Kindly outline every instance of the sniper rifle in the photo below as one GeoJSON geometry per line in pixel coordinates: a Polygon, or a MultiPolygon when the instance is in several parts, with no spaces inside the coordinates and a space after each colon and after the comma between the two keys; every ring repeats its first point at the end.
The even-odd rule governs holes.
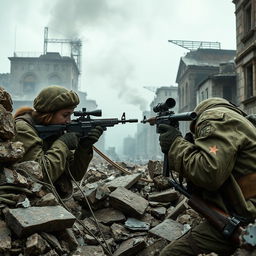
{"type": "Polygon", "coordinates": [[[104,119],[102,118],[96,119],[92,119],[91,116],[102,116],[102,110],[86,111],[86,108],[82,108],[82,111],[74,111],[74,116],[78,117],[67,124],[39,125],[34,125],[41,139],[45,139],[51,136],[60,136],[65,133],[70,132],[75,132],[81,138],[87,136],[89,131],[93,128],[97,126],[101,126],[105,131],[108,127],[112,127],[118,124],[133,123],[138,122],[138,119],[126,119],[125,114],[123,112],[121,119],[115,118],[108,118],[104,119]]]}

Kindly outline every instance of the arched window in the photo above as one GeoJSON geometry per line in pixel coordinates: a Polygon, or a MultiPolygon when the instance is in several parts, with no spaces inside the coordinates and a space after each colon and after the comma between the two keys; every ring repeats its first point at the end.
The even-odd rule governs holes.
{"type": "Polygon", "coordinates": [[[26,74],[24,78],[22,83],[23,87],[23,90],[24,94],[31,94],[35,93],[36,83],[36,78],[34,74],[26,74]]]}
{"type": "Polygon", "coordinates": [[[63,85],[61,83],[61,79],[59,75],[55,74],[51,74],[53,75],[49,76],[48,81],[49,85],[63,85]]]}

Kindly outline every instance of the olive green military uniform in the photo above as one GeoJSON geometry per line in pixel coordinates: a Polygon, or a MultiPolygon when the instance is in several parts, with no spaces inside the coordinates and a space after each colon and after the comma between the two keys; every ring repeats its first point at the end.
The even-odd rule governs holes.
{"type": "MultiPolygon", "coordinates": [[[[218,207],[228,213],[234,213],[240,216],[248,218],[256,218],[256,198],[245,200],[237,181],[241,177],[256,171],[256,129],[251,122],[246,119],[243,112],[223,99],[217,98],[213,98],[202,102],[195,110],[199,116],[192,125],[195,136],[195,140],[194,145],[181,137],[177,137],[171,146],[168,155],[170,169],[177,171],[182,176],[199,188],[202,198],[217,205],[218,207]]],[[[169,245],[161,252],[160,256],[178,256],[195,255],[202,253],[216,252],[220,255],[230,255],[235,249],[237,245],[232,244],[223,237],[221,233],[216,230],[206,221],[193,229],[187,234],[169,245]]]]}
{"type": "MultiPolygon", "coordinates": [[[[28,122],[19,118],[16,122],[17,137],[16,135],[15,140],[18,141],[22,141],[25,151],[22,161],[31,161],[33,160],[37,162],[43,167],[43,160],[46,164],[47,170],[53,182],[57,181],[63,173],[67,173],[67,168],[69,167],[72,174],[76,180],[81,180],[85,173],[87,169],[89,163],[92,158],[92,149],[85,149],[80,146],[78,148],[75,152],[69,150],[65,143],[58,139],[54,140],[43,140],[38,136],[37,132],[33,126],[28,122]]],[[[44,169],[45,180],[47,180],[46,173],[44,169]]],[[[28,113],[26,117],[28,120],[28,113]]]]}
{"type": "MultiPolygon", "coordinates": [[[[35,125],[35,121],[30,112],[16,118],[16,126],[17,134],[15,137],[15,141],[22,141],[25,151],[24,158],[20,161],[37,161],[42,167],[45,181],[49,183],[48,175],[55,186],[61,197],[66,197],[70,195],[73,189],[70,176],[68,171],[69,169],[73,177],[77,180],[81,180],[85,173],[92,158],[93,153],[92,148],[83,148],[80,144],[75,151],[71,151],[64,142],[57,138],[58,137],[42,140],[39,136],[34,126],[35,125]]],[[[74,107],[79,104],[79,99],[77,95],[74,91],[70,91],[63,87],[59,86],[50,86],[43,89],[34,100],[34,108],[39,113],[54,113],[59,110],[71,107],[74,107]]]]}

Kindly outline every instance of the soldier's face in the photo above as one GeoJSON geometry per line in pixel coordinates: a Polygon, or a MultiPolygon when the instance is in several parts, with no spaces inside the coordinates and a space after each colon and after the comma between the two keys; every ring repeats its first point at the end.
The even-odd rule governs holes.
{"type": "Polygon", "coordinates": [[[62,109],[56,112],[55,113],[53,116],[52,120],[51,120],[50,124],[66,124],[71,122],[71,115],[73,114],[74,110],[74,108],[69,108],[65,109],[62,109]]]}

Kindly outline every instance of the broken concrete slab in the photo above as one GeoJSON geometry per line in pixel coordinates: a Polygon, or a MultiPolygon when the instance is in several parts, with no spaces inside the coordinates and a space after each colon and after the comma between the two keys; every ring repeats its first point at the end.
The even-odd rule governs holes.
{"type": "Polygon", "coordinates": [[[121,243],[117,250],[114,252],[113,256],[124,256],[135,255],[146,247],[146,243],[144,239],[142,237],[138,237],[136,238],[132,238],[125,241],[121,243]]]}
{"type": "Polygon", "coordinates": [[[27,236],[31,234],[36,233],[40,231],[44,231],[49,232],[62,230],[63,229],[72,227],[75,221],[75,217],[64,208],[61,206],[46,206],[44,207],[32,207],[26,208],[8,209],[5,214],[6,221],[9,227],[20,237],[27,236]]]}
{"type": "Polygon", "coordinates": [[[126,220],[126,218],[124,214],[120,211],[116,209],[112,208],[105,208],[95,211],[94,216],[95,214],[96,219],[100,222],[108,225],[113,223],[116,222],[122,222],[126,220]]]}
{"type": "Polygon", "coordinates": [[[113,208],[117,209],[123,212],[129,216],[136,217],[142,217],[145,212],[148,205],[148,201],[142,197],[130,191],[123,187],[118,187],[116,190],[111,193],[109,197],[110,199],[110,204],[111,204],[113,208]]]}
{"type": "Polygon", "coordinates": [[[148,199],[149,201],[162,202],[172,202],[178,199],[179,197],[179,193],[172,188],[161,192],[155,192],[151,194],[149,194],[148,199]]]}
{"type": "Polygon", "coordinates": [[[141,175],[140,173],[136,173],[136,174],[121,176],[111,181],[106,183],[106,186],[112,191],[116,189],[118,187],[123,187],[128,189],[132,187],[141,177],[141,175]]]}
{"type": "Polygon", "coordinates": [[[183,225],[175,221],[170,219],[166,219],[161,223],[150,230],[148,232],[158,237],[164,238],[165,239],[171,242],[171,241],[175,240],[180,237],[183,233],[183,225]]]}
{"type": "Polygon", "coordinates": [[[175,220],[178,216],[180,214],[185,211],[188,207],[187,202],[187,198],[185,198],[180,202],[174,207],[173,207],[169,210],[168,211],[167,218],[169,218],[175,220]]]}

